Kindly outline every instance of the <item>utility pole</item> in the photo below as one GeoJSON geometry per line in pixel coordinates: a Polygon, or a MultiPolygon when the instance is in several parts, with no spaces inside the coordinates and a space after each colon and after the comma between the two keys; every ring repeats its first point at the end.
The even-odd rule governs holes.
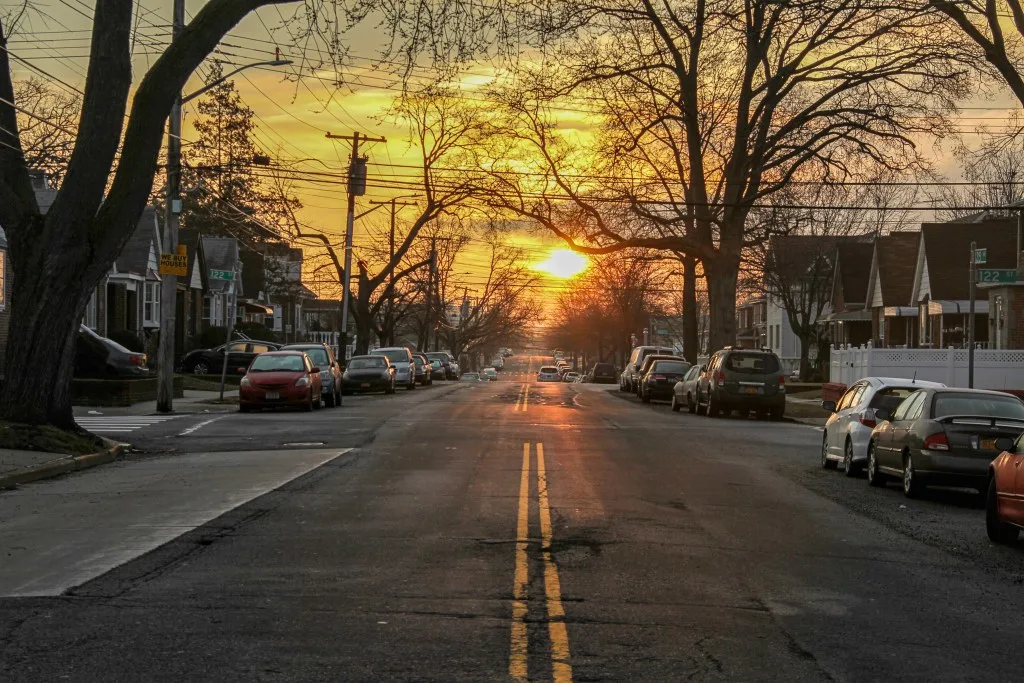
{"type": "Polygon", "coordinates": [[[432,313],[433,308],[432,303],[435,265],[436,261],[436,237],[431,237],[431,242],[428,271],[428,279],[426,301],[425,330],[424,329],[425,337],[423,341],[423,351],[430,351],[431,334],[433,326],[432,313]]]}
{"type": "MultiPolygon", "coordinates": [[[[368,203],[372,205],[381,205],[390,204],[389,258],[389,263],[394,259],[395,251],[395,240],[397,207],[402,206],[416,206],[415,202],[398,202],[399,197],[395,197],[389,200],[372,200],[368,203]]],[[[388,319],[390,323],[393,314],[394,278],[394,267],[392,267],[388,280],[388,319]]],[[[394,331],[391,327],[389,339],[385,343],[390,346],[394,344],[394,331]]]]}
{"type": "MultiPolygon", "coordinates": [[[[160,323],[157,357],[158,373],[158,391],[157,410],[163,414],[173,411],[173,397],[174,361],[177,276],[168,272],[161,272],[160,323]]],[[[182,94],[180,90],[175,97],[168,120],[166,203],[163,236],[163,254],[178,255],[178,222],[181,209],[180,188],[181,153],[182,94]]],[[[173,0],[172,41],[177,39],[185,24],[185,0],[173,0]]]]}
{"type": "Polygon", "coordinates": [[[329,132],[325,135],[327,139],[343,139],[352,141],[352,151],[347,183],[348,197],[345,247],[342,302],[342,315],[340,323],[340,354],[343,367],[347,365],[349,293],[351,277],[351,266],[353,233],[355,214],[355,198],[365,194],[366,186],[366,157],[359,157],[359,145],[361,140],[367,142],[386,142],[386,138],[372,138],[355,132],[351,135],[334,135],[329,132]]]}
{"type": "Polygon", "coordinates": [[[969,307],[968,336],[968,388],[974,388],[974,370],[975,306],[975,288],[977,276],[977,259],[976,242],[972,241],[970,246],[969,291],[969,307]]]}

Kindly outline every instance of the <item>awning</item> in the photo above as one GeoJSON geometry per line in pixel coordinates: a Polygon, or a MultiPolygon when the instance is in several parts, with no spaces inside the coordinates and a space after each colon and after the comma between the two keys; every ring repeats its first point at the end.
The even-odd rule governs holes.
{"type": "Polygon", "coordinates": [[[240,303],[245,311],[251,313],[262,313],[269,316],[274,314],[274,310],[270,307],[251,300],[242,300],[240,303]]]}
{"type": "MultiPolygon", "coordinates": [[[[969,314],[969,301],[965,300],[932,300],[928,302],[928,315],[951,314],[969,314]]],[[[988,299],[986,298],[975,300],[975,314],[986,314],[989,312],[988,299]]]]}
{"type": "Polygon", "coordinates": [[[822,319],[827,322],[842,322],[871,321],[871,310],[860,309],[855,311],[833,312],[822,319]]]}
{"type": "Polygon", "coordinates": [[[884,307],[883,311],[884,317],[916,317],[919,315],[919,311],[917,307],[905,306],[890,306],[888,307],[884,307]]]}

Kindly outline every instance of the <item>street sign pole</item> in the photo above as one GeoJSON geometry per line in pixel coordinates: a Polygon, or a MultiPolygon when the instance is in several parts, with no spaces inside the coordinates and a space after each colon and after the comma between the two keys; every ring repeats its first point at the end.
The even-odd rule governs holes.
{"type": "Polygon", "coordinates": [[[976,248],[976,242],[972,242],[970,255],[969,296],[968,343],[968,388],[974,388],[974,353],[975,321],[975,296],[977,261],[980,255],[982,256],[976,248]]]}

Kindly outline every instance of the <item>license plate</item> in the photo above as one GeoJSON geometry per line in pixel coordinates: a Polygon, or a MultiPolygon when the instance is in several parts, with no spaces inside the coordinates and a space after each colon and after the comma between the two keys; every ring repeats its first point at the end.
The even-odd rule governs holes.
{"type": "Polygon", "coordinates": [[[995,445],[996,439],[994,438],[987,439],[980,439],[980,450],[997,450],[995,445]]]}
{"type": "Polygon", "coordinates": [[[279,392],[275,391],[267,391],[264,397],[268,400],[276,400],[280,398],[279,392]]]}
{"type": "Polygon", "coordinates": [[[743,393],[748,394],[758,394],[758,388],[754,387],[744,387],[743,389],[743,393]]]}
{"type": "Polygon", "coordinates": [[[362,388],[369,388],[371,384],[367,383],[361,383],[360,386],[362,388]]]}

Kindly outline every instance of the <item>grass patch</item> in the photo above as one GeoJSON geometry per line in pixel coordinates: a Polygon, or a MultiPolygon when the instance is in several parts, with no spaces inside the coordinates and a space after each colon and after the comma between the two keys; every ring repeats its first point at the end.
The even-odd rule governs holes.
{"type": "MultiPolygon", "coordinates": [[[[201,391],[220,391],[220,374],[203,376],[189,375],[183,375],[183,388],[186,390],[201,391]]],[[[229,391],[237,389],[242,375],[233,375],[229,373],[225,380],[225,390],[229,391]]]]}
{"type": "Polygon", "coordinates": [[[33,425],[0,421],[0,449],[22,450],[74,455],[84,455],[104,450],[106,446],[99,437],[50,426],[33,425]]]}
{"type": "Polygon", "coordinates": [[[786,417],[795,418],[819,418],[826,419],[832,414],[821,408],[819,403],[812,403],[812,404],[789,401],[786,405],[785,412],[786,417]]]}

